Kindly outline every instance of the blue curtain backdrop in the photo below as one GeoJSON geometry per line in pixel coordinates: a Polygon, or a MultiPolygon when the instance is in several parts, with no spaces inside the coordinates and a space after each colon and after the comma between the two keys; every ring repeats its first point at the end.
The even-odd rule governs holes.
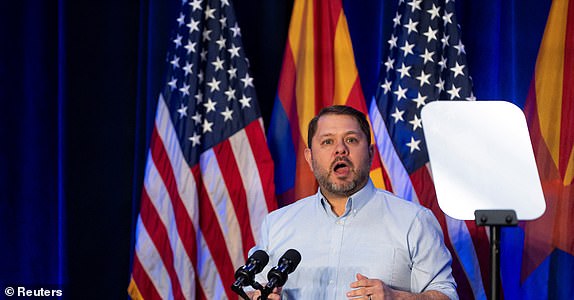
{"type": "MultiPolygon", "coordinates": [[[[68,299],[125,298],[129,279],[133,229],[138,209],[145,155],[158,92],[163,82],[165,56],[170,29],[175,21],[179,0],[101,1],[56,1],[25,0],[0,2],[0,291],[9,286],[23,285],[32,288],[61,287],[68,299]]],[[[551,0],[473,1],[459,0],[456,5],[477,99],[504,99],[522,105],[525,101],[551,0]]],[[[235,6],[266,126],[270,118],[293,1],[235,0],[235,6]]],[[[343,0],[365,98],[370,100],[376,88],[380,62],[386,48],[397,1],[364,0],[360,1],[343,0]]],[[[519,263],[508,253],[503,253],[503,263],[519,263]]],[[[508,300],[514,298],[518,293],[510,288],[505,291],[508,300]]],[[[516,243],[514,234],[504,242],[516,243]]],[[[502,275],[509,282],[515,278],[502,275]]]]}

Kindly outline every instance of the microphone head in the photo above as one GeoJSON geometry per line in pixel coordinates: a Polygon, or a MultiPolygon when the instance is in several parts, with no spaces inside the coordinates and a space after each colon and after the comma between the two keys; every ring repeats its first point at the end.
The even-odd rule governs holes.
{"type": "Polygon", "coordinates": [[[287,260],[291,263],[288,264],[288,269],[286,270],[288,273],[292,273],[296,268],[300,262],[301,260],[301,255],[297,250],[293,249],[290,249],[286,251],[286,252],[280,259],[280,261],[287,260]]]}
{"type": "Polygon", "coordinates": [[[266,265],[268,264],[269,258],[268,254],[265,251],[261,250],[257,250],[248,258],[248,262],[251,261],[257,261],[259,262],[255,264],[255,274],[261,272],[266,265]]]}

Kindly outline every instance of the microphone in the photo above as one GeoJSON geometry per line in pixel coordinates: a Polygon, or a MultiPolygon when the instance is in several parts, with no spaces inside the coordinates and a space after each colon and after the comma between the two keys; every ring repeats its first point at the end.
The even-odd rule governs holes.
{"type": "Polygon", "coordinates": [[[269,260],[269,256],[265,251],[261,250],[257,250],[248,258],[245,265],[236,270],[235,275],[235,281],[230,288],[244,299],[249,299],[241,287],[245,286],[255,284],[254,278],[256,274],[262,271],[267,264],[269,260]]]}
{"type": "Polygon", "coordinates": [[[301,261],[301,255],[297,250],[293,249],[289,249],[279,260],[278,265],[269,271],[267,277],[269,281],[267,283],[265,287],[268,293],[272,292],[275,287],[282,287],[288,279],[288,274],[292,273],[301,261]]]}

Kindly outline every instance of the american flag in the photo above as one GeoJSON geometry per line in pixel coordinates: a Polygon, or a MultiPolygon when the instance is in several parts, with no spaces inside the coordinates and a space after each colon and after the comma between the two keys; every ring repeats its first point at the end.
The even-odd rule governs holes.
{"type": "Polygon", "coordinates": [[[260,114],[256,99],[253,79],[248,72],[248,63],[241,40],[241,32],[229,0],[183,0],[167,56],[168,70],[164,88],[159,97],[154,127],[148,155],[142,194],[140,214],[137,223],[132,278],[128,290],[132,298],[171,299],[227,299],[236,297],[231,290],[235,269],[243,265],[249,249],[253,246],[263,217],[276,207],[273,180],[273,164],[267,147],[260,114]]]}
{"type": "Polygon", "coordinates": [[[388,52],[381,65],[380,84],[370,107],[370,114],[378,147],[390,178],[393,192],[409,200],[418,202],[432,210],[441,224],[445,237],[445,242],[453,254],[453,273],[458,284],[458,291],[461,299],[486,299],[485,292],[488,274],[488,241],[483,228],[478,228],[474,223],[455,220],[443,214],[438,206],[429,168],[429,160],[422,127],[421,110],[428,102],[439,100],[475,100],[472,90],[472,82],[466,60],[466,51],[461,39],[461,31],[456,21],[454,0],[415,0],[405,1],[401,0],[396,14],[393,20],[393,32],[388,42],[388,52]]]}

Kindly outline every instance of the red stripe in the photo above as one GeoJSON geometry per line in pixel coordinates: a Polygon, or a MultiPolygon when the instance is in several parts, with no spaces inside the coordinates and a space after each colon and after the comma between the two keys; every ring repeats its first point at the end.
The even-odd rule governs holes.
{"type": "Polygon", "coordinates": [[[300,134],[299,119],[296,103],[296,67],[294,61],[293,53],[289,43],[287,43],[285,50],[278,89],[278,96],[290,125],[291,129],[291,137],[295,146],[297,146],[296,142],[299,141],[300,134]]]}
{"type": "Polygon", "coordinates": [[[230,144],[229,140],[226,140],[212,148],[215,154],[229,195],[232,196],[231,203],[232,201],[241,232],[241,236],[244,256],[246,258],[250,249],[255,243],[251,228],[246,192],[241,179],[241,175],[230,144]]]}
{"type": "Polygon", "coordinates": [[[138,290],[143,297],[145,294],[145,299],[149,299],[153,300],[157,299],[162,300],[157,290],[148,276],[140,262],[137,254],[134,255],[133,268],[132,276],[134,281],[136,284],[138,290]]]}
{"type": "Polygon", "coordinates": [[[570,1],[568,5],[568,12],[565,39],[563,85],[561,127],[559,166],[560,173],[564,179],[574,144],[574,127],[573,123],[574,117],[574,2],[570,1]]]}
{"type": "Polygon", "coordinates": [[[166,228],[154,206],[152,204],[146,189],[144,188],[142,192],[141,208],[140,213],[142,221],[160,256],[170,278],[173,294],[176,299],[183,299],[183,295],[179,279],[175,270],[174,265],[173,249],[171,247],[166,228]]]}
{"type": "Polygon", "coordinates": [[[204,236],[212,258],[220,275],[223,284],[228,298],[232,299],[236,296],[230,288],[234,280],[234,267],[226,246],[225,240],[218,221],[217,223],[218,218],[213,209],[209,195],[205,187],[199,166],[195,165],[191,169],[195,179],[198,190],[199,202],[199,225],[204,236]]]}
{"type": "MultiPolygon", "coordinates": [[[[195,229],[185,206],[178,191],[177,183],[175,179],[174,170],[160,137],[156,127],[154,127],[150,144],[150,151],[153,160],[171,199],[177,230],[186,252],[193,266],[194,270],[198,270],[197,265],[197,251],[196,234],[195,229]]],[[[197,275],[195,280],[197,289],[201,289],[199,282],[199,276],[197,275]]],[[[181,169],[184,166],[176,166],[181,169]]]]}
{"type": "Polygon", "coordinates": [[[314,12],[314,51],[315,109],[318,110],[322,108],[333,104],[334,90],[334,40],[337,21],[341,12],[341,4],[339,0],[331,1],[316,0],[314,3],[313,14],[314,12]]]}
{"type": "Polygon", "coordinates": [[[273,178],[274,174],[274,163],[269,151],[268,151],[267,147],[263,147],[260,145],[266,145],[266,139],[259,119],[252,122],[244,128],[257,166],[262,187],[264,193],[268,211],[274,211],[277,207],[277,203],[275,195],[275,190],[273,178]]]}
{"type": "Polygon", "coordinates": [[[445,216],[439,207],[436,199],[436,195],[432,181],[425,167],[421,167],[410,175],[411,181],[421,204],[431,210],[437,219],[443,231],[445,244],[452,254],[452,272],[457,284],[457,292],[460,299],[473,299],[474,295],[471,286],[459,260],[455,253],[454,249],[451,243],[446,224],[445,216]]]}

